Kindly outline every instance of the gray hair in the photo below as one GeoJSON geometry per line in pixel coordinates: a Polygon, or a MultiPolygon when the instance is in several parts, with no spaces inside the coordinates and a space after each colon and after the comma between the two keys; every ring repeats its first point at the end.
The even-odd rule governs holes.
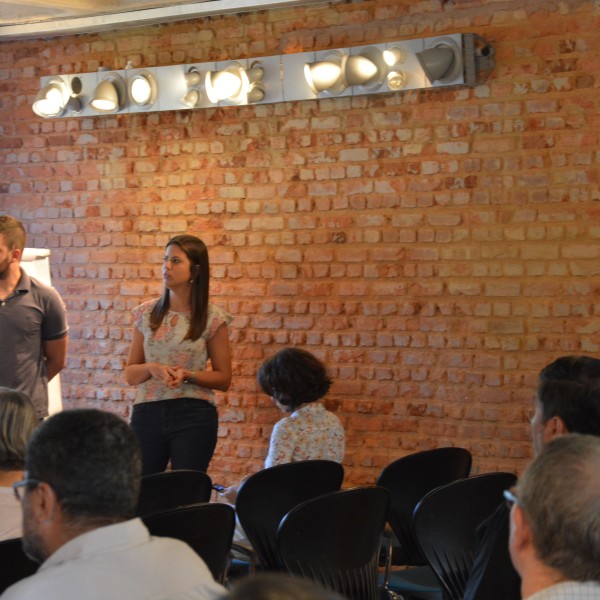
{"type": "Polygon", "coordinates": [[[19,471],[24,468],[26,449],[28,441],[39,421],[35,410],[30,400],[24,393],[5,387],[0,387],[0,471],[19,471]]]}
{"type": "Polygon", "coordinates": [[[345,600],[342,596],[323,587],[318,583],[295,576],[279,573],[267,573],[245,578],[236,583],[228,594],[224,595],[220,600],[345,600]]]}
{"type": "Polygon", "coordinates": [[[76,409],[62,412],[51,417],[39,426],[32,436],[27,452],[26,463],[29,478],[46,482],[54,491],[64,513],[73,524],[86,523],[99,525],[128,519],[134,517],[139,496],[141,469],[141,454],[138,441],[130,427],[120,418],[110,413],[92,409],[76,409]]]}
{"type": "Polygon", "coordinates": [[[520,505],[532,530],[533,544],[540,560],[570,580],[581,581],[600,581],[600,476],[600,439],[595,436],[571,434],[559,437],[547,444],[539,455],[530,465],[519,480],[516,491],[520,505]]]}

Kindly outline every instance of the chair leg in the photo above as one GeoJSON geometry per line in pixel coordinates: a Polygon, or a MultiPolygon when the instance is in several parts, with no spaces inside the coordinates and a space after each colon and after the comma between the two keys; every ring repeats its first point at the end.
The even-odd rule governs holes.
{"type": "Polygon", "coordinates": [[[405,600],[404,596],[401,595],[391,590],[384,586],[380,588],[380,600],[405,600]]]}

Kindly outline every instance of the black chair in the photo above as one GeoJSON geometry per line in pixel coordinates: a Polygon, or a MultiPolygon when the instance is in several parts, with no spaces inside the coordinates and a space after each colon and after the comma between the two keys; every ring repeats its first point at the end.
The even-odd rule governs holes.
{"type": "Polygon", "coordinates": [[[377,484],[388,489],[392,493],[388,521],[399,545],[394,546],[388,536],[385,571],[382,577],[384,587],[404,596],[426,600],[441,600],[443,596],[442,585],[422,554],[412,530],[412,518],[414,509],[420,500],[430,491],[438,486],[469,476],[473,457],[467,449],[453,447],[445,447],[415,453],[395,460],[383,469],[377,480],[377,484]],[[392,569],[391,564],[417,567],[406,569],[392,569]]]}
{"type": "Polygon", "coordinates": [[[252,547],[256,553],[261,569],[278,571],[282,569],[276,548],[276,539],[277,529],[282,518],[294,507],[306,500],[330,492],[339,490],[343,481],[344,471],[342,465],[336,462],[327,460],[309,460],[284,464],[265,469],[249,477],[241,486],[236,499],[236,510],[239,521],[252,547]]]}
{"type": "Polygon", "coordinates": [[[176,538],[185,542],[202,558],[210,570],[215,580],[221,583],[225,582],[235,524],[235,510],[227,504],[211,503],[184,506],[159,512],[143,517],[143,521],[152,535],[157,536],[176,538]]]}
{"type": "Polygon", "coordinates": [[[22,548],[22,541],[20,537],[13,539],[0,541],[0,595],[9,587],[20,580],[34,574],[37,570],[39,565],[27,557],[22,548]]]}
{"type": "Polygon", "coordinates": [[[351,600],[377,600],[380,596],[377,573],[380,542],[385,525],[389,503],[389,492],[383,487],[361,487],[331,493],[306,501],[292,509],[281,522],[277,536],[277,548],[286,571],[315,581],[351,600]]]}
{"type": "Polygon", "coordinates": [[[414,532],[424,555],[442,583],[448,600],[461,600],[464,592],[476,549],[476,530],[478,525],[494,511],[502,500],[502,492],[516,483],[515,475],[508,473],[488,473],[456,481],[433,490],[422,499],[415,509],[413,520],[414,532]]]}
{"type": "Polygon", "coordinates": [[[143,517],[150,514],[172,508],[209,501],[212,491],[212,481],[206,473],[193,470],[174,470],[142,476],[139,502],[137,511],[137,515],[143,517]]]}
{"type": "Polygon", "coordinates": [[[472,462],[471,454],[466,448],[446,447],[419,452],[397,459],[384,468],[376,481],[377,485],[387,488],[391,495],[388,521],[401,546],[394,551],[393,564],[412,565],[425,565],[426,561],[422,554],[412,531],[412,518],[415,507],[426,494],[437,487],[469,476],[472,462]]]}

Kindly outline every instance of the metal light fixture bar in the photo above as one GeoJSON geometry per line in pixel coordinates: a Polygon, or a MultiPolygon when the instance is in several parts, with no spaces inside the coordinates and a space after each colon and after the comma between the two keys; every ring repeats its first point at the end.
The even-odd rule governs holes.
{"type": "Polygon", "coordinates": [[[71,101],[50,114],[35,110],[39,115],[48,118],[90,116],[105,114],[126,114],[280,102],[359,95],[391,93],[400,91],[465,85],[472,86],[484,82],[494,66],[493,47],[477,34],[453,34],[414,40],[404,40],[358,47],[224,61],[111,71],[42,77],[37,103],[45,90],[68,89],[71,101]],[[101,90],[113,89],[119,104],[111,111],[95,110],[91,102],[101,90]],[[64,86],[75,79],[79,84],[73,89],[64,86]],[[141,89],[147,90],[147,96],[140,98],[141,89]]]}

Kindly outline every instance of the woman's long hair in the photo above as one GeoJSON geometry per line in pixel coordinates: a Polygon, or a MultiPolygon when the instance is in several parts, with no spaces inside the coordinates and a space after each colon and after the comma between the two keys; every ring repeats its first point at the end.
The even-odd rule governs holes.
{"type": "MultiPolygon", "coordinates": [[[[193,235],[179,235],[170,239],[165,248],[173,244],[177,245],[185,254],[190,261],[191,279],[191,311],[190,326],[184,339],[198,340],[206,328],[208,315],[209,281],[209,264],[207,248],[203,241],[193,235]]],[[[160,327],[169,308],[169,291],[166,287],[163,294],[150,313],[150,327],[153,332],[160,327]]]]}

